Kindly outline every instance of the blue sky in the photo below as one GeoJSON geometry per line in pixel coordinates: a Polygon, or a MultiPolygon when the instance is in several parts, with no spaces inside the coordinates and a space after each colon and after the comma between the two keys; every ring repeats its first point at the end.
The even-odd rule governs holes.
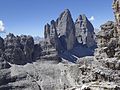
{"type": "MultiPolygon", "coordinates": [[[[64,9],[69,9],[71,12],[72,16],[74,20],[81,14],[87,14],[85,15],[89,18],[92,16],[94,16],[95,20],[93,21],[92,22],[95,28],[99,28],[99,26],[109,20],[114,20],[114,17],[112,9],[112,0],[0,0],[0,21],[1,19],[4,23],[5,29],[8,34],[10,32],[18,35],[23,34],[25,34],[34,36],[38,36],[43,37],[44,27],[45,24],[50,22],[53,19],[57,20],[56,19],[63,10],[64,12],[64,9]]],[[[6,35],[4,33],[0,33],[1,37],[2,36],[6,35]]]]}

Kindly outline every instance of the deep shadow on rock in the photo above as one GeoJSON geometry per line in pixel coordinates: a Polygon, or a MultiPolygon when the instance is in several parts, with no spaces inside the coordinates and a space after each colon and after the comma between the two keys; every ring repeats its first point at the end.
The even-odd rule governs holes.
{"type": "Polygon", "coordinates": [[[73,50],[63,52],[59,54],[61,58],[65,59],[71,62],[75,63],[78,58],[81,58],[87,56],[94,56],[94,51],[96,47],[97,46],[89,48],[85,45],[83,45],[79,44],[79,45],[72,49],[73,50]]]}

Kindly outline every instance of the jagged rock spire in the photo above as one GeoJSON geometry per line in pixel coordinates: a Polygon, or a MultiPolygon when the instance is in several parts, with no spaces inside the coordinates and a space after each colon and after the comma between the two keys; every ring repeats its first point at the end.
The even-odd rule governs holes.
{"type": "Polygon", "coordinates": [[[59,37],[63,38],[64,36],[64,41],[63,39],[64,43],[63,43],[65,47],[65,42],[66,44],[66,45],[65,49],[68,50],[72,49],[74,47],[75,41],[75,28],[73,20],[71,16],[71,14],[69,10],[67,8],[66,10],[62,12],[57,20],[57,29],[59,37]]]}
{"type": "Polygon", "coordinates": [[[94,31],[94,27],[93,26],[84,14],[82,15],[78,15],[80,16],[76,19],[75,26],[75,31],[76,33],[75,34],[77,38],[77,40],[78,42],[83,44],[84,46],[85,44],[89,47],[90,47],[94,45],[95,45],[94,34],[95,34],[94,31]]]}
{"type": "Polygon", "coordinates": [[[70,11],[67,9],[65,9],[60,15],[57,19],[56,21],[52,20],[50,26],[49,24],[45,25],[45,40],[49,43],[53,45],[53,44],[55,40],[51,39],[53,38],[55,38],[53,37],[57,35],[57,37],[59,41],[60,47],[64,48],[63,49],[63,51],[68,50],[70,50],[74,48],[74,47],[77,43],[76,42],[76,38],[78,42],[83,44],[84,45],[88,45],[86,46],[91,47],[95,45],[94,34],[95,34],[94,32],[94,28],[92,24],[90,22],[85,15],[80,15],[77,19],[75,23],[73,21],[70,11]]]}

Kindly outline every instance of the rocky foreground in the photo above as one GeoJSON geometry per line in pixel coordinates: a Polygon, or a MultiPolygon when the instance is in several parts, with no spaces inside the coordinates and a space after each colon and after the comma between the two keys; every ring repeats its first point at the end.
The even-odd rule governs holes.
{"type": "Polygon", "coordinates": [[[11,33],[4,38],[0,38],[0,90],[120,90],[120,42],[117,26],[116,22],[110,21],[106,22],[105,24],[101,25],[101,29],[99,33],[95,35],[93,26],[90,22],[85,15],[81,15],[77,18],[75,22],[73,20],[70,11],[67,9],[61,13],[57,20],[51,20],[50,24],[46,24],[44,30],[44,38],[39,43],[34,41],[33,37],[24,35],[16,36],[11,33]]]}
{"type": "Polygon", "coordinates": [[[0,86],[0,90],[120,90],[120,79],[119,75],[120,75],[119,69],[115,69],[112,61],[111,60],[112,64],[110,62],[109,68],[107,65],[107,60],[106,63],[99,62],[98,60],[94,60],[94,57],[90,56],[91,57],[86,57],[79,59],[77,63],[76,64],[72,63],[67,64],[63,63],[58,63],[58,64],[51,62],[43,63],[45,62],[39,62],[29,63],[23,66],[24,65],[18,65],[10,64],[11,66],[12,67],[8,69],[4,69],[0,70],[0,80],[1,78],[0,86]]]}

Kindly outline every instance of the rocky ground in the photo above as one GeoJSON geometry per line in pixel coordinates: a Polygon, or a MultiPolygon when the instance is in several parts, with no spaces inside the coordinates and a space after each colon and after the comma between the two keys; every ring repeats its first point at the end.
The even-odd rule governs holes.
{"type": "MultiPolygon", "coordinates": [[[[8,69],[4,69],[0,70],[1,74],[0,73],[0,78],[2,82],[1,84],[0,82],[0,90],[120,90],[120,86],[119,88],[120,82],[120,74],[119,70],[117,70],[111,69],[103,65],[104,64],[98,61],[99,60],[94,60],[94,57],[90,56],[89,57],[85,57],[80,59],[75,63],[68,63],[64,62],[60,63],[47,62],[40,62],[38,61],[33,63],[29,63],[25,65],[20,65],[10,64],[11,66],[12,67],[8,69]]],[[[111,66],[109,67],[112,67],[112,63],[111,66]]]]}

